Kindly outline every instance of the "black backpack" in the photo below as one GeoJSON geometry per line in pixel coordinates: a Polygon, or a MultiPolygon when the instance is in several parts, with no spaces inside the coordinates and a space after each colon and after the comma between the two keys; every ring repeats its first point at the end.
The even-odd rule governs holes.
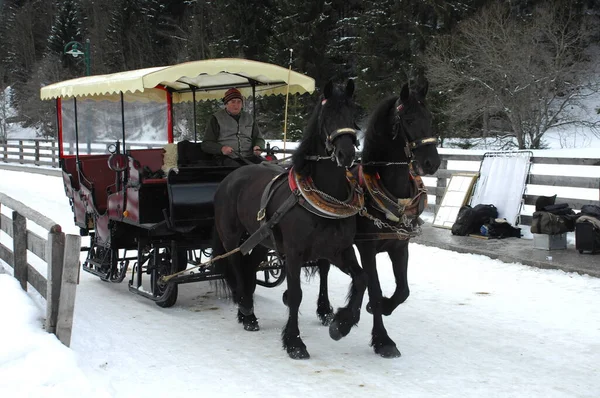
{"type": "Polygon", "coordinates": [[[465,236],[474,233],[479,233],[481,226],[498,217],[498,212],[496,207],[491,204],[479,204],[474,207],[467,205],[461,207],[456,220],[452,227],[452,234],[455,235],[465,236]]]}

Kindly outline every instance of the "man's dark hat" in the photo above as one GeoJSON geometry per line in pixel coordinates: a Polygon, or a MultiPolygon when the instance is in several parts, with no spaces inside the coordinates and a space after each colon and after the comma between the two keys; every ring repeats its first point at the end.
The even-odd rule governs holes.
{"type": "Polygon", "coordinates": [[[225,94],[223,98],[223,103],[226,104],[231,100],[236,98],[242,100],[243,100],[242,94],[241,93],[238,89],[234,88],[230,88],[225,94]]]}

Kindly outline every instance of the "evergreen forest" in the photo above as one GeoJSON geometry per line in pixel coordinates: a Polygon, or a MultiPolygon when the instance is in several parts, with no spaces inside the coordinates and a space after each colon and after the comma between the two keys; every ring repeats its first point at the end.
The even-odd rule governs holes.
{"type": "MultiPolygon", "coordinates": [[[[83,57],[73,57],[65,52],[65,44],[75,41],[84,46],[89,41],[89,73],[95,75],[210,58],[237,57],[273,63],[287,68],[291,62],[292,69],[316,79],[317,92],[329,80],[355,79],[357,100],[361,107],[364,125],[369,112],[382,98],[397,93],[405,82],[416,85],[429,81],[428,104],[434,115],[436,133],[443,141],[449,138],[464,139],[465,147],[481,137],[495,137],[508,148],[543,148],[543,134],[557,126],[578,125],[597,133],[600,126],[600,101],[590,104],[600,91],[600,0],[594,0],[301,0],[0,0],[0,140],[7,122],[18,122],[27,127],[36,127],[42,137],[56,136],[54,102],[39,100],[40,86],[88,74],[83,57]],[[7,107],[16,110],[16,115],[7,116],[7,107]]],[[[268,138],[281,139],[285,98],[269,97],[257,100],[259,125],[268,138]]],[[[314,105],[318,95],[294,97],[290,100],[288,138],[299,139],[303,121],[314,105]]],[[[201,102],[197,107],[199,132],[203,128],[206,118],[219,104],[201,102]]],[[[190,132],[189,126],[178,130],[180,138],[190,132]]],[[[180,113],[185,121],[192,112],[184,108],[180,113]]]]}

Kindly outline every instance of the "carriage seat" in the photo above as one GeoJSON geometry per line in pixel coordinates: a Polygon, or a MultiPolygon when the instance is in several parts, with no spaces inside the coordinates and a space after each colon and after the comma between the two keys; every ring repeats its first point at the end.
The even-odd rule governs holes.
{"type": "Polygon", "coordinates": [[[182,140],[177,145],[177,165],[180,167],[211,166],[217,165],[214,156],[203,151],[200,142],[191,142],[188,140],[182,140]]]}
{"type": "MultiPolygon", "coordinates": [[[[96,155],[90,155],[80,156],[80,165],[81,175],[78,175],[79,183],[91,192],[92,202],[99,215],[106,211],[108,204],[108,197],[109,193],[114,187],[116,183],[115,178],[115,173],[108,167],[108,159],[109,155],[105,154],[100,154],[96,155]]],[[[72,158],[73,166],[76,163],[75,158],[72,158]]],[[[77,175],[76,171],[73,175],[77,175]]]]}
{"type": "Polygon", "coordinates": [[[144,184],[159,183],[166,183],[165,175],[161,170],[163,163],[163,156],[164,150],[161,148],[155,148],[151,149],[133,149],[128,151],[128,154],[133,161],[133,165],[130,169],[130,178],[144,183],[144,184]]]}

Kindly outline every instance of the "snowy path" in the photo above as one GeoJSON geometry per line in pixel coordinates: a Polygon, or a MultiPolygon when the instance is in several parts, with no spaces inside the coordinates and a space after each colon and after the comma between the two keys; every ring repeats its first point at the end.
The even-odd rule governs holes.
{"type": "MultiPolygon", "coordinates": [[[[319,324],[315,316],[318,282],[303,283],[304,298],[301,309],[300,330],[311,356],[308,361],[292,361],[281,348],[280,333],[288,314],[280,299],[285,286],[269,289],[258,287],[255,310],[261,326],[260,332],[246,332],[234,321],[236,310],[227,300],[218,297],[213,286],[207,282],[181,286],[177,306],[163,310],[151,302],[128,292],[126,283],[110,284],[84,273],[78,288],[72,346],[80,367],[94,385],[115,397],[152,396],[184,397],[195,396],[272,396],[281,397],[314,396],[499,397],[597,397],[600,384],[600,279],[503,263],[480,256],[460,254],[412,244],[409,277],[412,297],[385,321],[387,329],[402,353],[402,358],[389,360],[377,357],[369,346],[371,322],[370,314],[363,310],[361,324],[338,343],[329,338],[327,329],[319,324]]],[[[0,191],[36,208],[46,209],[47,215],[66,227],[72,225],[72,216],[59,178],[0,171],[0,191]]],[[[342,305],[346,295],[349,278],[334,269],[330,276],[330,293],[335,307],[342,305]]],[[[385,256],[378,259],[385,293],[393,289],[393,278],[385,256]]]]}

